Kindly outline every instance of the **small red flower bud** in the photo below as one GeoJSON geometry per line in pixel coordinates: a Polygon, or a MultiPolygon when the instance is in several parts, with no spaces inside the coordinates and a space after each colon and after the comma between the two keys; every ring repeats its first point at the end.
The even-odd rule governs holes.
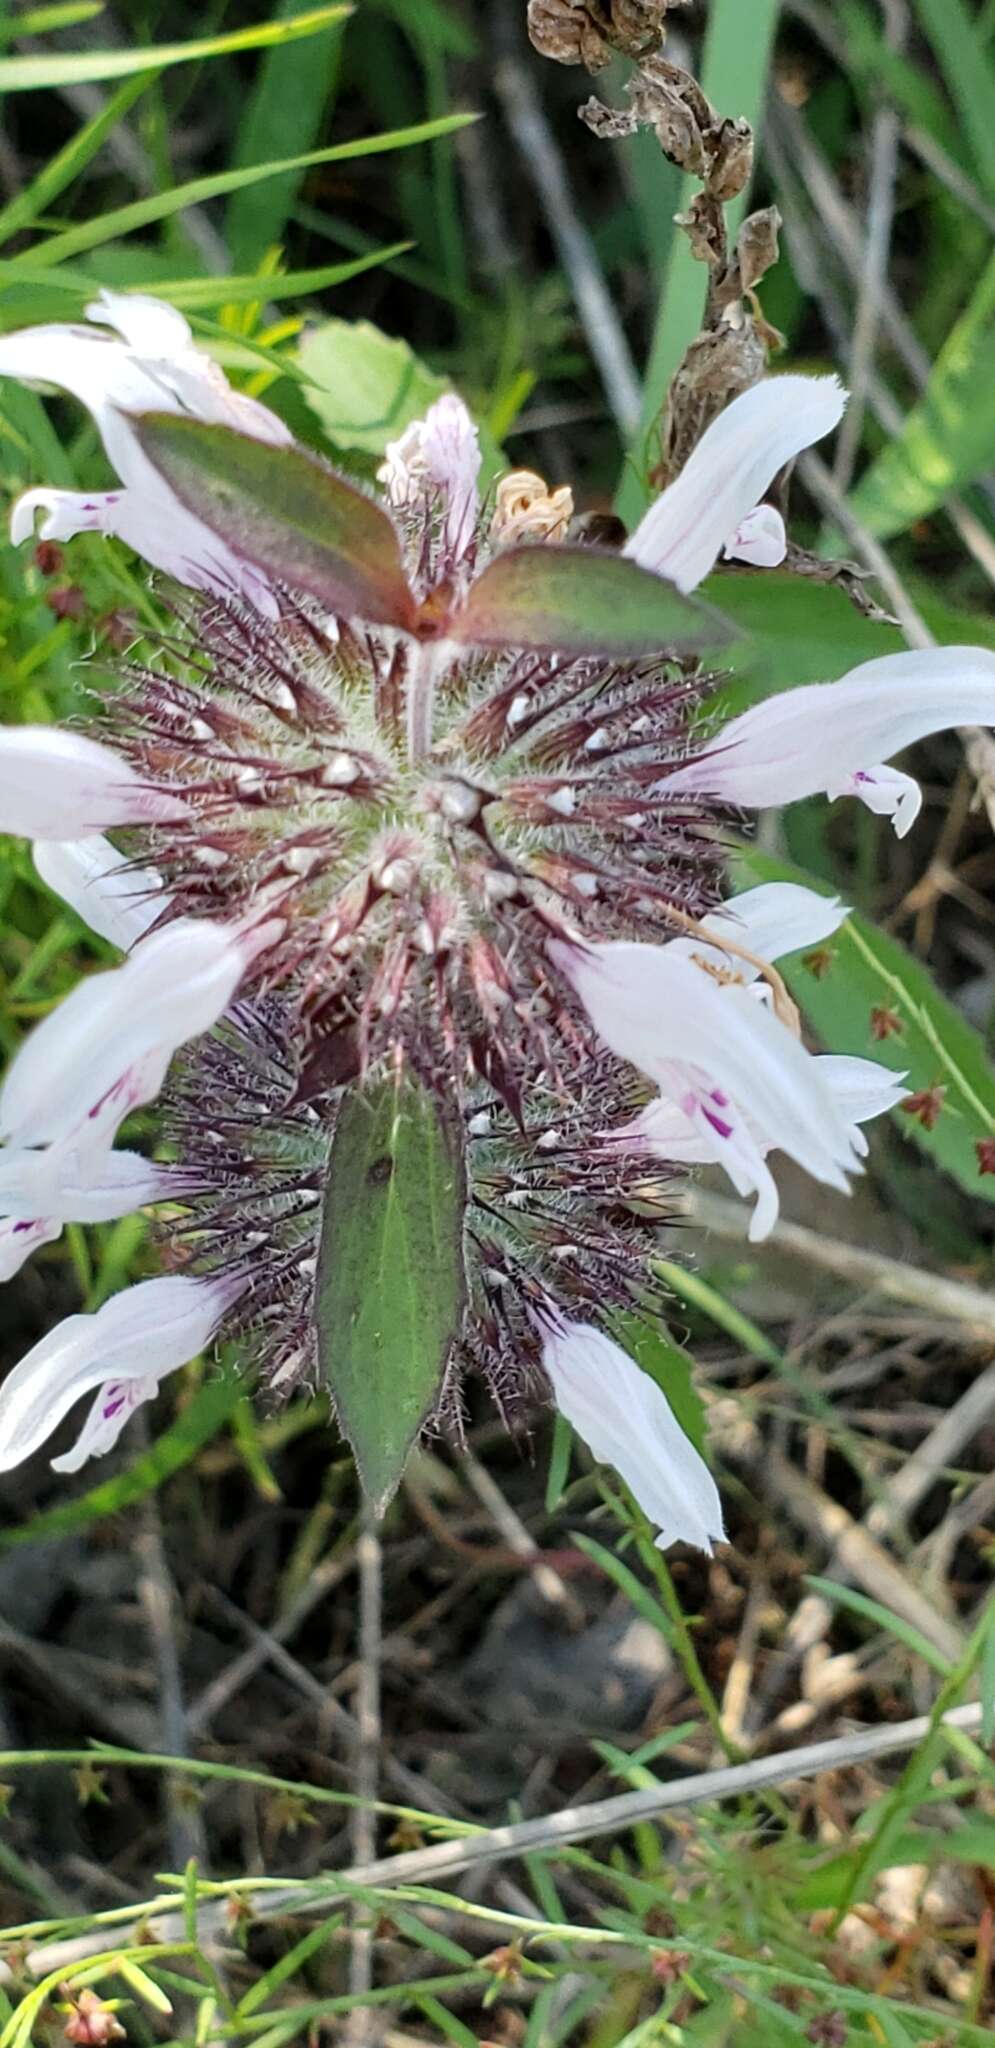
{"type": "Polygon", "coordinates": [[[900,1106],[904,1113],[918,1120],[926,1131],[931,1131],[935,1128],[944,1107],[946,1092],[945,1085],[935,1083],[932,1087],[918,1091],[903,1101],[900,1106]]]}
{"type": "Polygon", "coordinates": [[[892,1037],[903,1035],[905,1030],[904,1022],[894,1010],[886,1007],[874,1007],[870,1014],[871,1035],[875,1042],[883,1042],[892,1037]]]}

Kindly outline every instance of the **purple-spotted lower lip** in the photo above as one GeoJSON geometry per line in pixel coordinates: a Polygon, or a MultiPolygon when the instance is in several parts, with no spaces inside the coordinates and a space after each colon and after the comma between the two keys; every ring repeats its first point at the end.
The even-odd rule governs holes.
{"type": "Polygon", "coordinates": [[[125,1390],[118,1385],[108,1391],[102,1407],[102,1416],[105,1421],[116,1419],[127,1406],[127,1396],[125,1390]]]}
{"type": "Polygon", "coordinates": [[[730,1139],[733,1134],[733,1126],[718,1116],[703,1103],[700,1107],[705,1119],[718,1136],[724,1139],[730,1139]]]}

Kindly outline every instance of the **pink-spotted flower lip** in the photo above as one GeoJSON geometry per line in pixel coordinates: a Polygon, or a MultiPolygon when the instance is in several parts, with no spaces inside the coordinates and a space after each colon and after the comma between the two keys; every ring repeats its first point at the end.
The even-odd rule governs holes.
{"type": "Polygon", "coordinates": [[[162,1378],[195,1358],[211,1342],[222,1319],[248,1285],[246,1274],[207,1278],[173,1275],[140,1283],[111,1298],[97,1313],[73,1315],[40,1340],[0,1385],[0,1471],[7,1471],[28,1459],[54,1431],[78,1400],[98,1388],[97,1400],[74,1450],[53,1462],[56,1471],[75,1471],[86,1457],[109,1451],[137,1403],[154,1395],[162,1378]]]}
{"type": "Polygon", "coordinates": [[[913,778],[884,764],[890,757],[931,734],[962,725],[995,726],[995,651],[966,646],[906,651],[864,663],[837,682],[799,686],[762,701],[726,724],[710,747],[666,776],[656,787],[663,793],[711,795],[736,807],[766,808],[818,794],[855,796],[877,814],[891,817],[898,837],[908,834],[921,808],[921,791],[913,778]]]}
{"type": "Polygon", "coordinates": [[[849,1174],[862,1170],[851,1120],[844,1115],[819,1070],[819,1065],[775,1014],[745,986],[721,984],[675,947],[623,942],[583,945],[553,940],[549,949],[554,962],[572,985],[601,1039],[654,1083],[666,1102],[678,1105],[684,1123],[720,1162],[739,1191],[760,1196],[754,1232],[766,1235],[777,1215],[777,1190],[764,1159],[768,1150],[781,1149],[817,1180],[846,1192],[849,1174]]]}
{"type": "MultiPolygon", "coordinates": [[[[746,1114],[745,1131],[731,1126],[719,1091],[702,1114],[696,1114],[697,1103],[657,1096],[631,1122],[606,1136],[606,1142],[625,1149],[641,1143],[652,1156],[673,1165],[720,1165],[741,1196],[757,1198],[747,1229],[750,1242],[763,1242],[779,1219],[778,1188],[766,1160],[772,1147],[746,1114]]],[[[895,1108],[907,1092],[904,1075],[877,1062],[856,1056],[814,1055],[820,1081],[827,1086],[840,1115],[848,1125],[854,1153],[866,1157],[868,1143],[860,1126],[895,1108]]]]}
{"type": "Polygon", "coordinates": [[[36,840],[66,840],[100,833],[105,827],[173,821],[184,816],[186,807],[176,792],[161,790],[143,780],[123,759],[99,741],[51,726],[0,726],[0,831],[36,840]]]}
{"type": "Polygon", "coordinates": [[[106,291],[85,310],[93,326],[52,324],[0,335],[0,375],[56,387],[81,401],[92,413],[106,454],[120,480],[118,489],[80,493],[41,486],[23,493],[12,508],[11,533],[16,544],[34,534],[36,512],[43,511],[41,538],[63,541],[84,530],[116,535],[150,563],[189,586],[243,601],[271,619],[279,616],[279,601],[268,579],[183,508],[143,453],[132,420],[149,411],[170,412],[209,423],[227,425],[252,438],[282,445],[291,442],[290,430],[267,407],[232,389],[220,368],[195,344],[188,323],[176,309],[150,296],[106,291]]]}
{"type": "Polygon", "coordinates": [[[82,982],[32,1033],[16,1055],[0,1090],[0,1136],[8,1143],[30,1147],[71,1141],[91,1157],[108,1147],[127,1112],[157,1095],[172,1055],[180,1045],[210,1029],[227,1009],[253,960],[282,933],[282,921],[270,919],[249,930],[184,917],[145,938],[123,966],[82,982]]]}
{"type": "Polygon", "coordinates": [[[725,1541],[721,1503],[715,1481],[704,1460],[679,1425],[661,1388],[613,1339],[593,1325],[567,1320],[550,1307],[536,1317],[543,1341],[542,1359],[558,1407],[597,1459],[614,1467],[649,1519],[660,1527],[656,1543],[662,1550],[681,1540],[711,1555],[713,1543],[725,1541]]]}
{"type": "Polygon", "coordinates": [[[760,503],[779,471],[797,455],[832,431],[842,417],[847,395],[836,378],[784,375],[765,379],[735,399],[711,423],[677,477],[652,504],[623,550],[642,566],[667,578],[686,594],[696,589],[724,551],[762,566],[776,566],[785,556],[784,528],[777,512],[760,503]]]}

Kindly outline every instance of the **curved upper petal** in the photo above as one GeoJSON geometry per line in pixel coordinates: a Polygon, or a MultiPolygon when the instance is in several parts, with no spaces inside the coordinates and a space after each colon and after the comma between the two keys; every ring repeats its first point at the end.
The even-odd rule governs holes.
{"type": "Polygon", "coordinates": [[[719,1086],[749,1121],[760,1142],[783,1149],[816,1177],[843,1189],[856,1161],[851,1135],[811,1057],[778,1018],[740,987],[721,987],[686,958],[675,957],[672,947],[630,942],[577,945],[554,941],[548,946],[553,959],[573,985],[601,1037],[620,1058],[630,1061],[672,1097],[682,1092],[674,1083],[674,1066],[688,1069],[694,1091],[719,1086]]]}
{"type": "MultiPolygon", "coordinates": [[[[711,792],[731,804],[762,808],[852,786],[853,777],[880,777],[878,764],[932,733],[964,724],[995,726],[995,652],[970,646],[906,651],[863,664],[837,682],[802,686],[766,699],[730,721],[705,753],[682,765],[658,784],[659,790],[711,792]]],[[[893,781],[887,804],[894,810],[898,787],[893,781]]]]}
{"type": "Polygon", "coordinates": [[[0,727],[0,831],[40,840],[88,836],[108,826],[165,821],[185,815],[185,806],[177,794],[144,782],[126,761],[96,740],[51,726],[0,727]]]}
{"type": "Polygon", "coordinates": [[[847,396],[836,378],[786,375],[766,379],[734,399],[708,428],[677,477],[648,510],[623,551],[644,567],[666,577],[683,592],[693,591],[712,568],[722,550],[757,507],[774,478],[789,460],[833,430],[842,416],[847,396]]]}

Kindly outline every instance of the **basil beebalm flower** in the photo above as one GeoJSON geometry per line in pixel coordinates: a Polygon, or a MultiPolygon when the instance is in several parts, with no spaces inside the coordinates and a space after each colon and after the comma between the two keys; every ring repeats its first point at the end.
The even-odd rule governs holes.
{"type": "Polygon", "coordinates": [[[787,461],[838,423],[845,397],[834,379],[773,378],[732,401],[620,553],[570,540],[570,494],[519,471],[482,499],[477,431],[460,399],[448,394],[386,451],[376,495],[337,475],[264,407],[232,390],[173,309],[105,292],[88,326],[43,328],[0,338],[0,374],[45,380],[89,405],[121,488],[93,495],[32,488],[14,506],[14,534],[114,533],[169,577],[161,649],[125,664],[94,728],[85,734],[22,726],[0,730],[0,828],[32,839],[41,878],[121,952],[120,964],[89,978],[25,1041],[0,1090],[0,1275],[72,1223],[152,1209],[167,1271],[45,1337],[0,1387],[0,1467],[24,1459],[86,1393],[92,1410],[65,1468],[110,1448],[135,1405],[209,1342],[229,1342],[275,1394],[326,1383],[372,1498],[389,1498],[419,1428],[460,1429],[466,1375],[481,1375],[508,1416],[544,1391],[623,1475],[662,1534],[708,1548],[723,1528],[714,1482],[657,1388],[621,1349],[627,1319],[652,1314],[647,1267],[672,1175],[708,1160],[757,1201],[750,1234],[765,1235],[778,1213],[772,1154],[786,1153],[819,1182],[845,1189],[867,1146],[860,1126],[895,1103],[895,1073],[808,1052],[773,961],[836,930],[844,909],[803,889],[769,886],[722,904],[723,822],[735,808],[846,790],[905,821],[914,805],[907,779],[880,765],[911,738],[949,723],[995,723],[995,656],[973,649],[901,657],[763,706],[716,732],[707,714],[725,622],[693,593],[722,555],[768,566],[784,558],[784,524],[763,497],[787,461]],[[159,1098],[163,1161],[117,1146],[128,1113],[159,1098]]]}

